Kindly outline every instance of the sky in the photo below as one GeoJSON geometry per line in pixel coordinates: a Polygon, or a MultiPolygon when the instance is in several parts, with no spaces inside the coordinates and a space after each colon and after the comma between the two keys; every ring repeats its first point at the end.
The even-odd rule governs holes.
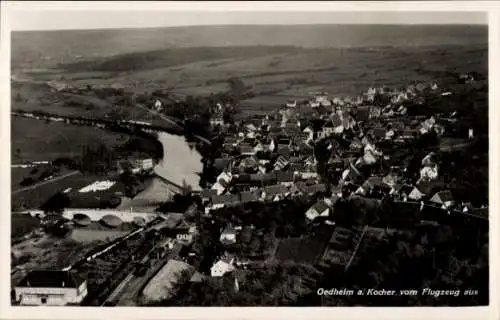
{"type": "Polygon", "coordinates": [[[199,9],[189,10],[166,11],[167,7],[153,8],[144,4],[138,9],[143,11],[128,11],[126,6],[122,6],[119,10],[104,10],[97,7],[89,7],[78,10],[70,10],[59,7],[57,11],[49,7],[48,10],[36,10],[32,8],[25,10],[13,9],[9,12],[8,19],[11,30],[47,30],[82,29],[137,28],[203,25],[243,25],[276,24],[280,25],[301,24],[487,24],[487,14],[480,12],[365,12],[275,11],[251,11],[234,8],[229,12],[218,9],[203,11],[199,9]]]}

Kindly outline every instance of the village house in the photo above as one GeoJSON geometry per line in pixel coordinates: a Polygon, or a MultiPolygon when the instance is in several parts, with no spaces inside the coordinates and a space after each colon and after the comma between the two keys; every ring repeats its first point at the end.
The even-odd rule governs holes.
{"type": "Polygon", "coordinates": [[[224,171],[217,177],[216,182],[212,187],[212,189],[216,190],[218,195],[222,194],[227,188],[231,182],[233,178],[233,177],[232,173],[224,171]]]}
{"type": "Polygon", "coordinates": [[[372,130],[372,134],[373,136],[377,141],[384,140],[386,137],[387,132],[385,128],[375,128],[373,129],[372,130]]]}
{"type": "Polygon", "coordinates": [[[257,171],[259,166],[259,163],[255,156],[250,156],[252,157],[247,157],[241,160],[239,165],[238,167],[242,170],[246,172],[249,171],[257,171]]]}
{"type": "Polygon", "coordinates": [[[227,144],[232,146],[236,146],[238,143],[239,142],[237,137],[231,136],[226,136],[223,141],[223,144],[227,144]]]}
{"type": "Polygon", "coordinates": [[[334,124],[333,125],[332,121],[327,121],[322,127],[322,129],[320,133],[320,138],[328,137],[332,135],[334,133],[335,129],[334,124]]]}
{"type": "Polygon", "coordinates": [[[416,184],[416,185],[412,190],[408,196],[409,199],[412,200],[417,201],[422,199],[427,196],[430,196],[431,191],[436,187],[436,183],[424,182],[420,182],[416,184]]]}
{"type": "Polygon", "coordinates": [[[228,273],[234,271],[232,270],[235,270],[234,262],[235,264],[235,259],[233,255],[227,253],[211,267],[211,276],[214,277],[221,277],[228,273]]]}
{"type": "Polygon", "coordinates": [[[87,281],[82,279],[68,271],[50,270],[35,270],[29,272],[20,282],[15,288],[15,300],[21,305],[30,305],[34,306],[47,305],[55,306],[72,305],[79,305],[87,295],[87,281]]]}
{"type": "Polygon", "coordinates": [[[398,182],[399,178],[398,174],[394,173],[395,172],[390,172],[382,178],[382,182],[389,186],[389,187],[393,187],[398,182]]]}
{"type": "Polygon", "coordinates": [[[256,228],[252,225],[248,226],[243,226],[241,231],[239,232],[238,237],[238,242],[242,244],[249,244],[252,239],[252,237],[255,229],[256,228]]]}
{"type": "Polygon", "coordinates": [[[209,202],[205,207],[205,212],[207,215],[210,211],[219,209],[225,207],[237,205],[240,203],[240,199],[238,195],[228,194],[223,194],[225,195],[220,195],[212,196],[210,201],[209,202]]]}
{"type": "Polygon", "coordinates": [[[205,189],[200,192],[200,196],[204,205],[209,202],[212,196],[216,196],[217,194],[217,190],[213,189],[205,189]]]}
{"type": "Polygon", "coordinates": [[[414,188],[412,185],[396,183],[392,187],[390,193],[389,191],[389,195],[393,196],[396,200],[404,201],[405,202],[409,200],[409,196],[411,192],[412,192],[414,188]]]}
{"type": "Polygon", "coordinates": [[[434,204],[439,206],[443,209],[447,209],[454,205],[455,203],[452,193],[448,190],[444,190],[446,191],[440,191],[433,195],[429,201],[434,204]]]}
{"type": "Polygon", "coordinates": [[[290,171],[280,171],[276,173],[277,175],[277,183],[285,186],[289,187],[293,185],[295,180],[294,177],[294,172],[290,171]]]}
{"type": "Polygon", "coordinates": [[[273,170],[278,171],[285,169],[289,164],[290,163],[286,156],[280,155],[276,158],[276,159],[274,163],[273,170]]]}
{"type": "Polygon", "coordinates": [[[359,194],[364,196],[376,198],[381,198],[386,195],[391,191],[391,187],[385,183],[381,177],[370,177],[356,190],[355,194],[359,194]]]}
{"type": "Polygon", "coordinates": [[[302,131],[304,133],[308,134],[308,139],[306,140],[313,140],[314,138],[314,131],[312,127],[310,126],[305,127],[302,131]]]}
{"type": "Polygon", "coordinates": [[[181,244],[186,246],[190,245],[193,241],[194,238],[198,233],[196,226],[192,226],[187,223],[183,220],[176,228],[176,238],[177,242],[181,244]]]}
{"type": "Polygon", "coordinates": [[[359,140],[356,136],[351,142],[350,146],[348,147],[352,150],[358,150],[363,148],[363,144],[361,140],[359,140]]]}
{"type": "Polygon", "coordinates": [[[306,211],[305,215],[308,220],[311,221],[317,218],[318,217],[327,217],[330,215],[331,207],[333,204],[331,200],[327,198],[328,199],[324,199],[317,202],[306,211]]]}
{"type": "Polygon", "coordinates": [[[223,126],[224,124],[224,122],[222,116],[218,115],[215,116],[210,119],[210,124],[215,127],[216,126],[223,126]]]}
{"type": "Polygon", "coordinates": [[[400,133],[399,138],[403,140],[403,141],[408,140],[414,139],[416,137],[417,133],[415,130],[411,129],[405,129],[400,133]]]}
{"type": "Polygon", "coordinates": [[[272,201],[274,202],[282,200],[287,197],[290,193],[289,189],[285,186],[280,184],[279,185],[275,185],[264,187],[261,197],[264,201],[272,201]]]}
{"type": "Polygon", "coordinates": [[[239,195],[240,197],[240,201],[242,204],[256,202],[260,201],[260,200],[257,189],[256,190],[246,191],[240,193],[239,195]]]}
{"type": "Polygon", "coordinates": [[[297,101],[295,100],[289,100],[288,102],[287,100],[286,107],[291,108],[295,108],[297,105],[297,101]]]}
{"type": "Polygon", "coordinates": [[[276,152],[281,155],[287,158],[291,157],[292,155],[292,151],[288,145],[278,145],[277,151],[276,152]]]}
{"type": "Polygon", "coordinates": [[[252,145],[245,143],[238,145],[239,151],[242,155],[251,156],[256,154],[256,152],[252,146],[252,145]]]}
{"type": "Polygon", "coordinates": [[[300,171],[298,171],[295,167],[294,169],[290,168],[290,171],[293,171],[296,177],[299,179],[305,180],[310,179],[315,179],[319,176],[316,170],[316,166],[310,166],[304,165],[306,166],[302,166],[300,171]]]}
{"type": "Polygon", "coordinates": [[[339,183],[342,184],[346,182],[356,182],[360,177],[361,179],[362,175],[356,167],[352,164],[350,164],[348,168],[346,168],[343,172],[339,183]]]}
{"type": "Polygon", "coordinates": [[[327,164],[329,168],[334,169],[332,170],[338,171],[342,170],[344,166],[344,162],[340,156],[336,153],[332,153],[332,154],[328,160],[327,164]]]}
{"type": "Polygon", "coordinates": [[[253,152],[254,150],[255,154],[258,154],[260,152],[265,152],[267,147],[266,145],[265,147],[263,143],[259,141],[253,148],[253,152]]]}
{"type": "Polygon", "coordinates": [[[327,188],[326,184],[320,183],[314,183],[316,184],[308,185],[306,186],[303,191],[303,194],[307,196],[314,196],[318,194],[325,194],[326,196],[327,188]]]}
{"type": "Polygon", "coordinates": [[[220,236],[220,242],[224,245],[231,245],[235,243],[236,243],[237,229],[234,227],[230,225],[223,230],[220,236]]]}

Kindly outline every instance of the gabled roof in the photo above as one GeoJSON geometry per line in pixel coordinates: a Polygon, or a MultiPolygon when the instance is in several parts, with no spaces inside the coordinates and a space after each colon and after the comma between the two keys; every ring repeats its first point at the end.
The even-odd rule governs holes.
{"type": "Polygon", "coordinates": [[[356,120],[357,121],[368,121],[370,116],[370,108],[368,107],[358,107],[355,113],[354,117],[356,120]]]}
{"type": "Polygon", "coordinates": [[[413,186],[404,184],[396,183],[392,188],[396,191],[402,193],[410,194],[414,187],[413,186]]]}
{"type": "Polygon", "coordinates": [[[217,190],[213,189],[205,189],[201,191],[200,196],[203,198],[209,198],[213,196],[217,195],[217,190]]]}
{"type": "Polygon", "coordinates": [[[218,158],[214,160],[214,167],[220,170],[227,168],[227,167],[231,162],[231,158],[227,157],[225,158],[218,158]]]}
{"type": "Polygon", "coordinates": [[[343,159],[339,157],[336,153],[333,153],[331,157],[329,158],[328,163],[329,164],[343,164],[343,159]]]}
{"type": "Polygon", "coordinates": [[[406,129],[401,132],[402,137],[403,136],[412,136],[416,135],[416,130],[412,129],[406,129]]]}
{"type": "Polygon", "coordinates": [[[29,272],[20,282],[16,287],[27,287],[50,288],[60,288],[64,287],[69,288],[76,288],[80,286],[84,281],[84,280],[79,277],[75,274],[68,271],[50,270],[35,270],[29,272]]]}
{"type": "Polygon", "coordinates": [[[239,151],[242,153],[252,153],[254,152],[254,148],[249,144],[241,144],[239,147],[239,151]]]}
{"type": "Polygon", "coordinates": [[[327,189],[325,184],[313,184],[315,185],[307,186],[305,192],[308,194],[315,194],[321,192],[326,192],[327,189]]]}
{"type": "Polygon", "coordinates": [[[291,171],[281,171],[277,172],[277,181],[280,182],[293,182],[294,180],[294,173],[291,171]]]}
{"type": "Polygon", "coordinates": [[[303,172],[301,171],[305,170],[305,165],[302,163],[291,163],[288,170],[292,172],[303,172]]]}
{"type": "Polygon", "coordinates": [[[418,184],[414,187],[422,193],[426,195],[428,195],[436,185],[430,182],[422,182],[418,184]]]}
{"type": "Polygon", "coordinates": [[[229,253],[225,253],[223,257],[220,257],[222,258],[218,261],[221,261],[225,263],[230,264],[230,263],[235,257],[234,255],[229,253]]]}
{"type": "Polygon", "coordinates": [[[280,170],[286,167],[289,163],[285,156],[281,155],[275,160],[274,164],[274,168],[278,170],[280,170]]]}
{"type": "Polygon", "coordinates": [[[290,156],[289,162],[292,163],[301,163],[302,159],[301,157],[292,156],[291,158],[290,156]]]}
{"type": "Polygon", "coordinates": [[[392,129],[400,131],[405,129],[405,126],[403,122],[399,122],[400,121],[396,122],[393,122],[391,123],[392,127],[392,129]]]}
{"type": "Polygon", "coordinates": [[[335,114],[330,117],[332,125],[335,127],[337,127],[343,125],[343,122],[339,115],[335,114]]]}
{"type": "Polygon", "coordinates": [[[376,137],[380,138],[384,138],[386,135],[386,129],[382,128],[374,128],[372,131],[373,135],[376,137]]]}
{"type": "Polygon", "coordinates": [[[228,194],[223,194],[225,195],[220,195],[212,196],[212,204],[225,204],[223,205],[231,204],[235,204],[240,202],[239,197],[238,195],[228,194]]]}
{"type": "Polygon", "coordinates": [[[301,192],[303,193],[307,191],[307,187],[308,187],[306,183],[302,181],[300,181],[296,183],[291,187],[291,192],[295,193],[296,192],[301,192]]]}
{"type": "Polygon", "coordinates": [[[232,144],[236,144],[238,141],[239,140],[235,137],[225,137],[223,143],[232,144]]]}
{"type": "Polygon", "coordinates": [[[317,202],[309,209],[314,209],[316,212],[321,213],[330,208],[328,204],[325,201],[321,200],[317,202]]]}
{"type": "Polygon", "coordinates": [[[259,199],[258,195],[254,192],[250,191],[245,191],[240,193],[240,198],[242,203],[255,202],[259,200],[259,199]]]}
{"type": "Polygon", "coordinates": [[[247,157],[240,161],[240,166],[253,167],[258,165],[258,161],[253,157],[247,157]]]}
{"type": "Polygon", "coordinates": [[[365,181],[366,182],[362,185],[370,188],[371,187],[379,187],[388,188],[389,186],[385,183],[383,182],[383,178],[379,177],[370,177],[365,181]]]}
{"type": "Polygon", "coordinates": [[[266,194],[266,196],[270,196],[284,194],[288,192],[289,191],[287,187],[283,185],[271,185],[273,186],[268,186],[264,188],[264,190],[266,194]]]}
{"type": "Polygon", "coordinates": [[[229,182],[225,180],[222,177],[218,179],[217,182],[219,184],[223,187],[226,188],[229,186],[229,182]]]}
{"type": "Polygon", "coordinates": [[[241,231],[239,235],[239,238],[240,242],[244,243],[248,243],[251,240],[254,230],[255,229],[249,226],[244,226],[241,231]]]}
{"type": "Polygon", "coordinates": [[[284,147],[278,147],[277,152],[278,153],[281,155],[288,157],[290,157],[291,152],[288,146],[284,147]]]}
{"type": "Polygon", "coordinates": [[[277,178],[275,173],[270,173],[262,174],[258,173],[256,174],[252,174],[250,175],[250,179],[251,181],[266,182],[264,181],[271,182],[276,181],[276,177],[277,178]]]}
{"type": "Polygon", "coordinates": [[[222,234],[236,234],[237,232],[236,228],[234,226],[230,225],[229,225],[223,230],[222,234]]]}
{"type": "Polygon", "coordinates": [[[452,191],[446,190],[438,192],[429,200],[432,202],[439,203],[443,203],[451,201],[455,201],[454,200],[453,196],[451,192],[452,191]]]}

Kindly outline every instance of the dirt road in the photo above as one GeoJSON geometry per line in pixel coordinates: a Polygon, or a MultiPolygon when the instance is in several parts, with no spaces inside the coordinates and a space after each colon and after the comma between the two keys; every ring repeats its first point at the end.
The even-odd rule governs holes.
{"type": "Polygon", "coordinates": [[[58,181],[66,178],[80,173],[79,171],[73,171],[68,173],[54,178],[49,180],[43,181],[34,185],[19,189],[15,190],[11,192],[12,195],[25,191],[31,190],[41,186],[44,185],[58,181]]]}

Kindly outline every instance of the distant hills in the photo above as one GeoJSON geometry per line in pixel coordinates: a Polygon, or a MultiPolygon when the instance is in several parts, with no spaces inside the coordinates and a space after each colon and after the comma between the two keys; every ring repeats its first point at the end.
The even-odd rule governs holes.
{"type": "Polygon", "coordinates": [[[71,63],[84,60],[92,60],[115,55],[160,50],[173,48],[210,47],[269,46],[285,46],[310,48],[402,46],[474,45],[488,43],[488,26],[474,25],[295,25],[291,26],[279,25],[239,25],[237,26],[205,26],[135,29],[79,30],[57,31],[29,31],[12,33],[12,68],[29,67],[53,67],[62,63],[71,63]]]}

